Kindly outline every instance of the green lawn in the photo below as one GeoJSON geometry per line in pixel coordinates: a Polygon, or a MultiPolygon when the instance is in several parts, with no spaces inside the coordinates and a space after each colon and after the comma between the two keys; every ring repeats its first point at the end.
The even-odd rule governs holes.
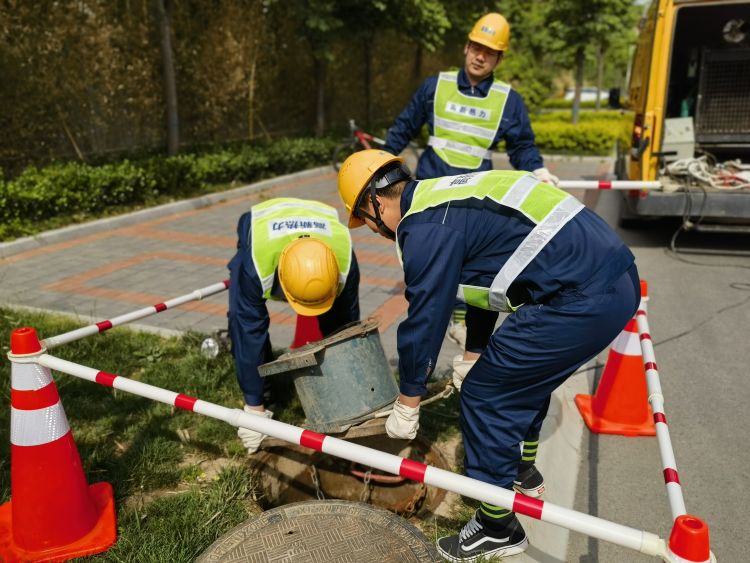
{"type": "MultiPolygon", "coordinates": [[[[86,559],[94,561],[191,562],[218,537],[261,510],[262,492],[255,487],[245,464],[246,455],[233,427],[222,422],[56,372],[54,376],[89,482],[107,481],[114,486],[118,524],[118,540],[110,551],[86,559]]],[[[58,357],[229,407],[240,407],[242,400],[230,355],[225,351],[211,361],[198,352],[203,335],[190,333],[180,338],[168,338],[119,328],[56,348],[50,352],[58,357]]],[[[8,352],[11,330],[26,326],[34,327],[41,339],[72,330],[81,325],[65,317],[0,307],[0,329],[3,356],[8,352]]],[[[421,431],[432,443],[456,442],[458,431],[458,397],[454,396],[425,407],[421,420],[421,431]]],[[[411,519],[432,540],[447,533],[455,533],[473,512],[476,503],[468,499],[466,503],[459,502],[450,518],[411,519]]],[[[10,499],[9,408],[0,408],[0,503],[10,499]]],[[[273,405],[278,419],[300,425],[305,417],[292,388],[273,388],[274,396],[285,398],[273,405]]],[[[5,405],[10,405],[10,364],[6,360],[2,365],[2,399],[5,405]]],[[[431,385],[432,392],[442,389],[445,381],[431,385]]],[[[278,385],[289,385],[278,377],[278,385]]]]}

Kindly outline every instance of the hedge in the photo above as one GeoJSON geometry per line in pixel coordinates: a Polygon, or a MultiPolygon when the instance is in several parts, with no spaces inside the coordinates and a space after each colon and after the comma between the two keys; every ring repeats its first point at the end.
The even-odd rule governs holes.
{"type": "MultiPolygon", "coordinates": [[[[633,113],[621,110],[599,110],[595,111],[583,111],[579,113],[579,122],[612,121],[633,120],[633,113]]],[[[532,125],[540,122],[557,121],[570,122],[572,118],[572,112],[568,110],[556,110],[554,111],[547,111],[538,113],[532,116],[532,125]]]]}
{"type": "Polygon", "coordinates": [[[570,154],[607,155],[612,153],[619,141],[622,146],[629,146],[631,139],[633,118],[632,114],[616,111],[591,114],[582,113],[580,123],[575,125],[566,120],[556,120],[544,118],[532,120],[532,125],[538,148],[545,153],[563,153],[570,154]]]}
{"type": "Polygon", "coordinates": [[[301,138],[297,139],[281,139],[266,145],[245,145],[203,154],[184,154],[172,157],[152,157],[136,161],[123,160],[117,163],[94,166],[78,162],[56,163],[43,168],[29,167],[13,180],[3,180],[0,175],[0,240],[7,240],[36,233],[42,230],[91,218],[195,195],[216,189],[216,184],[245,183],[329,163],[333,148],[339,141],[328,138],[321,139],[301,138]]]}
{"type": "MultiPolygon", "coordinates": [[[[568,109],[573,107],[573,100],[567,100],[563,98],[548,98],[542,102],[541,107],[548,109],[568,109]]],[[[579,107],[582,109],[593,109],[596,107],[596,103],[595,99],[590,101],[581,101],[579,107]]],[[[605,99],[600,102],[600,107],[607,107],[608,103],[605,99]]]]}

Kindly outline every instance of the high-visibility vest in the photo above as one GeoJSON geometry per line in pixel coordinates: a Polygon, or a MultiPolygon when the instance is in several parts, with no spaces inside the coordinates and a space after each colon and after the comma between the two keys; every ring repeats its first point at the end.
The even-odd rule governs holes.
{"type": "Polygon", "coordinates": [[[469,169],[477,169],[484,159],[492,158],[490,148],[496,136],[511,86],[497,80],[493,82],[486,97],[471,97],[460,92],[457,86],[457,72],[440,72],[434,98],[434,120],[433,133],[428,142],[438,156],[451,166],[469,169]]]}
{"type": "Polygon", "coordinates": [[[490,199],[498,204],[512,209],[522,214],[535,225],[498,272],[490,287],[483,287],[459,284],[456,298],[471,305],[485,309],[500,311],[514,311],[523,304],[512,305],[507,296],[508,288],[518,276],[565,224],[573,218],[585,206],[573,196],[551,185],[540,182],[527,172],[511,171],[487,171],[420,181],[415,188],[411,205],[401,221],[410,215],[455,201],[473,198],[479,200],[490,199]]]}
{"type": "Polygon", "coordinates": [[[264,298],[273,299],[271,293],[275,273],[281,253],[287,244],[302,236],[308,236],[325,242],[332,250],[337,259],[339,270],[339,280],[338,293],[342,291],[348,275],[351,262],[352,244],[349,229],[339,222],[336,209],[320,202],[293,198],[277,198],[253,205],[250,229],[251,249],[254,267],[262,285],[264,298]]]}

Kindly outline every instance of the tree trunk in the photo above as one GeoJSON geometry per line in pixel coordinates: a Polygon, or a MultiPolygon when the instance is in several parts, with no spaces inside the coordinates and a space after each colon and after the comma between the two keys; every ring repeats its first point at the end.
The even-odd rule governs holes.
{"type": "Polygon", "coordinates": [[[254,137],[254,110],[255,88],[256,84],[255,77],[257,54],[255,50],[253,53],[248,84],[248,137],[251,141],[254,137]]]}
{"type": "Polygon", "coordinates": [[[167,147],[169,156],[177,154],[179,143],[179,127],[174,58],[171,39],[172,30],[171,19],[172,6],[170,0],[154,0],[160,40],[160,47],[162,60],[167,120],[167,147]]]}
{"type": "Polygon", "coordinates": [[[326,86],[327,62],[323,57],[314,59],[314,64],[316,88],[316,117],[315,136],[319,138],[323,136],[325,132],[326,121],[325,112],[325,92],[326,86]]]}
{"type": "Polygon", "coordinates": [[[415,56],[413,70],[413,79],[416,85],[419,81],[422,75],[423,55],[423,49],[421,45],[417,44],[415,52],[415,56]]]}
{"type": "Polygon", "coordinates": [[[577,48],[575,60],[576,61],[575,72],[575,92],[572,110],[572,123],[577,124],[579,119],[581,95],[584,77],[585,51],[583,47],[577,48]]]}
{"type": "Polygon", "coordinates": [[[597,46],[597,96],[595,104],[595,109],[598,110],[601,108],[601,95],[603,82],[604,64],[604,51],[601,41],[597,46]]]}
{"type": "Polygon", "coordinates": [[[373,56],[372,51],[372,37],[366,37],[363,39],[364,87],[365,118],[366,128],[371,130],[372,124],[372,101],[371,97],[372,77],[372,60],[373,56]]]}

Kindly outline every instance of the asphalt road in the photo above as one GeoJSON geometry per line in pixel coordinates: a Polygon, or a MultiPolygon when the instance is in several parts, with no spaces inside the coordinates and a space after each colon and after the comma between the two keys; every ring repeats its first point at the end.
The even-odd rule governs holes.
{"type": "MultiPolygon", "coordinates": [[[[750,345],[750,257],[675,253],[666,251],[677,225],[667,220],[630,230],[617,229],[635,253],[641,278],[649,282],[649,319],[665,402],[665,409],[687,511],[705,520],[710,528],[712,548],[720,562],[741,562],[750,559],[745,552],[744,542],[750,483],[750,452],[748,448],[750,389],[750,345]]],[[[582,458],[574,508],[669,538],[671,518],[656,439],[597,435],[584,431],[582,458]]],[[[653,560],[619,547],[571,533],[567,560],[573,562],[625,562],[653,560]]],[[[750,235],[682,234],[677,238],[677,248],[714,251],[750,249],[750,235]]],[[[602,191],[592,207],[611,224],[615,226],[620,194],[602,191]]]]}

